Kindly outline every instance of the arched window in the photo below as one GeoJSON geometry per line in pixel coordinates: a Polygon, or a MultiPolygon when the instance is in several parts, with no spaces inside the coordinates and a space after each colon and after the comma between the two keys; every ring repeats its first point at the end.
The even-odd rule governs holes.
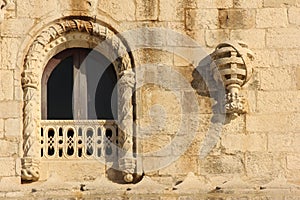
{"type": "Polygon", "coordinates": [[[73,48],[71,49],[67,49],[56,55],[49,61],[42,78],[42,119],[49,120],[74,120],[97,119],[117,119],[117,90],[116,85],[117,79],[114,67],[105,57],[96,51],[91,51],[90,49],[78,48],[73,48]]]}
{"type": "Polygon", "coordinates": [[[115,121],[117,117],[117,76],[112,63],[100,53],[94,50],[83,48],[70,48],[59,53],[49,60],[42,77],[42,96],[41,147],[41,157],[48,158],[91,158],[95,157],[100,158],[105,158],[105,161],[115,159],[116,153],[116,145],[117,131],[115,121]]]}

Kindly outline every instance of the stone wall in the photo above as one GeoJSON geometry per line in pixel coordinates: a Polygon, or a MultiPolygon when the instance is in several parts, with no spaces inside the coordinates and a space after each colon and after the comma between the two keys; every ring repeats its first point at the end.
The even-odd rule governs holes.
{"type": "Polygon", "coordinates": [[[24,59],[30,45],[39,31],[52,21],[68,16],[89,16],[105,23],[120,33],[134,29],[156,27],[170,29],[196,41],[208,56],[219,43],[228,40],[241,40],[247,43],[249,48],[255,53],[254,74],[251,80],[242,91],[248,102],[248,112],[226,122],[222,127],[222,133],[217,144],[206,158],[199,158],[199,150],[211,123],[213,99],[209,95],[206,84],[197,72],[198,63],[191,63],[182,56],[192,52],[190,45],[167,35],[143,34],[134,39],[144,42],[133,52],[138,86],[136,93],[136,122],[137,148],[142,157],[139,169],[158,182],[170,185],[182,180],[190,172],[207,178],[215,185],[232,179],[234,175],[238,175],[245,181],[252,184],[265,184],[283,174],[290,182],[298,183],[300,175],[299,136],[300,106],[300,71],[299,62],[300,44],[299,29],[300,0],[294,0],[163,0],[83,0],[12,0],[2,11],[5,17],[1,24],[0,91],[0,177],[20,177],[20,159],[22,155],[22,98],[21,73],[23,69],[24,59]],[[173,142],[175,137],[183,141],[189,138],[194,136],[188,146],[179,144],[167,150],[162,149],[173,142]],[[153,155],[150,153],[160,150],[160,154],[153,155]],[[163,161],[162,157],[166,157],[170,160],[163,161]]]}

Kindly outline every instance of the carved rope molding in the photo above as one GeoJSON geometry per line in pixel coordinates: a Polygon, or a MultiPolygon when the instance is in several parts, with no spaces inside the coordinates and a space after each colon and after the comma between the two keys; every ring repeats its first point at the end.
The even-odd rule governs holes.
{"type": "MultiPolygon", "coordinates": [[[[37,77],[42,74],[43,67],[47,62],[46,58],[50,51],[54,49],[60,44],[69,41],[68,37],[61,37],[73,32],[89,34],[107,42],[113,50],[116,55],[113,62],[114,64],[118,64],[117,71],[121,80],[124,73],[127,70],[132,72],[131,61],[126,48],[121,40],[108,28],[92,21],[79,19],[66,19],[57,21],[45,28],[36,38],[31,45],[25,58],[24,69],[22,76],[23,99],[24,103],[23,110],[23,122],[24,126],[23,133],[23,148],[24,152],[22,160],[22,175],[21,177],[23,181],[37,181],[39,178],[39,130],[38,130],[40,118],[35,114],[39,110],[37,97],[39,93],[37,89],[40,83],[41,77],[37,77]]],[[[120,111],[120,116],[126,116],[119,120],[120,126],[126,126],[126,128],[121,129],[123,137],[127,139],[123,141],[131,143],[131,147],[121,148],[132,153],[132,122],[133,124],[132,109],[127,107],[132,107],[131,101],[128,96],[121,93],[123,98],[120,98],[127,103],[121,104],[120,111]]],[[[129,173],[133,173],[132,166],[126,166],[121,167],[125,174],[124,180],[129,173]]],[[[81,41],[87,41],[92,38],[82,36],[81,41]]],[[[132,85],[128,85],[130,91],[132,91],[132,85]]],[[[121,91],[127,91],[127,89],[122,87],[121,91]]],[[[133,83],[136,81],[132,78],[133,83]]],[[[123,146],[122,142],[120,145],[123,146]]]]}
{"type": "Polygon", "coordinates": [[[133,156],[132,149],[133,151],[133,142],[132,137],[133,129],[132,98],[133,90],[135,83],[135,75],[130,69],[124,71],[123,75],[118,82],[118,101],[119,133],[120,149],[119,156],[120,154],[119,165],[120,169],[123,171],[124,177],[125,182],[132,182],[133,178],[132,174],[134,173],[135,165],[136,167],[136,162],[133,156]]]}

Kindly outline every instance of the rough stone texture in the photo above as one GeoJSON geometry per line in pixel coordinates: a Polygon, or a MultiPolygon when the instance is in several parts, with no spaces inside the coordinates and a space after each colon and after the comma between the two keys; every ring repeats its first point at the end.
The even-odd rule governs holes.
{"type": "Polygon", "coordinates": [[[294,169],[299,170],[300,168],[300,157],[297,155],[289,155],[291,156],[287,156],[287,168],[292,170],[296,170],[294,169]]]}
{"type": "Polygon", "coordinates": [[[21,104],[19,102],[11,101],[5,101],[0,103],[0,116],[1,118],[18,117],[22,114],[20,112],[21,108],[21,104]]]}
{"type": "Polygon", "coordinates": [[[289,23],[295,25],[300,25],[300,8],[299,8],[292,7],[288,9],[288,15],[289,23]]]}
{"type": "Polygon", "coordinates": [[[299,48],[300,46],[300,39],[298,36],[300,32],[300,30],[296,28],[280,28],[276,29],[271,29],[267,30],[266,35],[266,43],[268,47],[273,48],[299,48]]]}
{"type": "MultiPolygon", "coordinates": [[[[59,5],[57,1],[51,1],[47,0],[42,3],[39,1],[35,1],[25,0],[23,1],[18,1],[17,4],[18,10],[17,8],[17,13],[18,17],[27,18],[41,18],[44,14],[44,16],[59,9],[59,5]]],[[[65,3],[68,1],[60,1],[60,3],[66,2],[65,3]]],[[[67,5],[62,5],[65,6],[67,5]]]]}
{"type": "Polygon", "coordinates": [[[196,0],[196,4],[198,8],[218,8],[222,9],[227,8],[231,8],[233,5],[233,0],[196,0]]]}
{"type": "Polygon", "coordinates": [[[300,149],[299,144],[299,133],[287,133],[289,134],[283,133],[278,133],[270,132],[268,135],[268,151],[277,152],[295,152],[295,153],[299,152],[300,149]]]}
{"type": "Polygon", "coordinates": [[[190,30],[194,30],[206,28],[210,29],[214,29],[218,28],[218,10],[216,9],[188,9],[186,12],[186,28],[190,30]]]}
{"type": "Polygon", "coordinates": [[[1,140],[4,136],[4,120],[0,119],[0,138],[1,140]]]}
{"type": "Polygon", "coordinates": [[[226,9],[222,10],[219,10],[219,20],[221,28],[238,29],[246,29],[253,28],[255,25],[255,10],[253,9],[226,9]]]}
{"type": "Polygon", "coordinates": [[[124,20],[133,21],[135,18],[135,5],[134,1],[130,0],[125,2],[126,1],[119,0],[113,1],[99,0],[98,7],[100,10],[106,13],[111,16],[112,16],[117,20],[124,20]]]}
{"type": "Polygon", "coordinates": [[[206,44],[208,47],[214,47],[225,40],[229,39],[229,32],[225,30],[206,30],[205,34],[205,38],[206,44]]]}
{"type": "Polygon", "coordinates": [[[18,153],[18,144],[14,141],[12,141],[0,140],[0,156],[3,157],[11,157],[9,156],[17,155],[18,153]]]}
{"type": "MultiPolygon", "coordinates": [[[[172,190],[173,186],[177,185],[191,172],[212,182],[214,187],[235,182],[232,191],[224,191],[214,194],[204,195],[203,199],[297,199],[296,193],[286,195],[282,193],[282,188],[289,187],[289,182],[300,186],[300,159],[298,154],[300,150],[300,110],[299,106],[300,76],[299,58],[300,52],[300,14],[300,0],[125,0],[17,0],[6,6],[1,5],[0,14],[4,16],[0,29],[1,42],[0,73],[0,197],[6,198],[10,197],[20,199],[27,195],[30,200],[36,195],[42,198],[49,198],[67,193],[81,199],[91,194],[101,195],[101,199],[114,195],[114,199],[148,199],[152,196],[143,196],[143,191],[147,190],[143,185],[119,184],[101,190],[102,182],[95,182],[96,188],[80,192],[80,185],[100,177],[114,177],[110,161],[106,167],[103,163],[91,159],[80,162],[70,159],[42,159],[40,169],[42,181],[36,184],[20,184],[23,131],[23,92],[21,84],[21,74],[24,69],[24,59],[31,44],[36,37],[48,24],[61,17],[80,16],[81,20],[89,18],[92,23],[97,22],[118,32],[139,28],[147,27],[143,33],[133,38],[142,48],[132,51],[138,85],[135,102],[137,146],[138,151],[144,154],[161,150],[178,136],[179,140],[172,148],[161,152],[160,156],[146,155],[138,162],[139,172],[153,167],[153,171],[144,171],[153,180],[150,185],[159,181],[161,193],[154,195],[152,199],[199,199],[203,197],[189,191],[172,190]],[[254,70],[252,80],[240,90],[246,99],[248,106],[247,113],[241,114],[234,119],[226,118],[221,131],[214,130],[209,132],[209,128],[219,119],[212,113],[216,103],[210,96],[204,78],[197,74],[195,68],[207,69],[203,63],[191,63],[184,55],[191,57],[202,58],[213,52],[218,44],[227,40],[243,40],[254,53],[255,60],[251,62],[254,70]],[[196,41],[205,53],[194,53],[189,42],[167,34],[155,33],[149,27],[168,28],[196,41]],[[272,196],[268,190],[259,191],[253,189],[276,180],[281,175],[288,180],[280,186],[276,195],[272,196]],[[199,151],[208,133],[215,134],[216,144],[205,158],[199,158],[199,151]],[[55,189],[43,185],[44,190],[35,192],[37,186],[54,174],[58,174],[62,179],[51,179],[55,189]],[[232,176],[237,173],[247,185],[247,189],[255,191],[252,196],[238,189],[242,187],[232,176]],[[8,180],[14,180],[13,191],[4,192],[1,184],[7,184],[8,180]],[[159,158],[180,156],[173,162],[160,163],[159,158]],[[71,188],[61,180],[77,181],[71,188]],[[169,50],[176,50],[177,54],[169,50]],[[188,144],[183,143],[190,140],[188,144]]],[[[79,45],[86,36],[88,25],[72,23],[79,35],[69,44],[59,46],[79,45]]],[[[40,106],[33,112],[34,116],[40,116],[40,106]]],[[[58,40],[50,45],[57,46],[58,40]]],[[[50,32],[49,39],[56,32],[50,32]]],[[[31,61],[35,62],[35,53],[31,61]]],[[[36,79],[41,80],[40,73],[36,79]]],[[[42,88],[38,84],[38,91],[42,88]]]]}
{"type": "Polygon", "coordinates": [[[250,151],[262,152],[266,151],[267,147],[267,138],[265,134],[246,134],[248,135],[242,134],[238,134],[236,135],[224,135],[222,138],[221,142],[224,147],[228,152],[237,151],[245,152],[247,151],[252,152],[250,151]]]}
{"type": "Polygon", "coordinates": [[[137,4],[136,11],[136,19],[139,20],[157,20],[158,16],[158,0],[145,0],[147,1],[142,0],[138,0],[137,2],[136,0],[136,6],[137,4]]]}
{"type": "Polygon", "coordinates": [[[13,96],[14,92],[13,90],[14,88],[12,87],[13,83],[13,71],[7,70],[0,70],[0,81],[1,79],[0,88],[0,101],[7,100],[13,100],[13,96]]]}
{"type": "Polygon", "coordinates": [[[203,168],[204,171],[209,174],[233,174],[242,173],[244,169],[243,164],[243,159],[238,155],[225,155],[221,156],[214,156],[208,157],[203,161],[201,170],[203,168]]]}
{"type": "Polygon", "coordinates": [[[9,119],[5,120],[5,136],[9,138],[13,137],[18,138],[22,137],[21,136],[21,120],[20,118],[16,118],[14,119],[9,119]]]}
{"type": "Polygon", "coordinates": [[[230,32],[230,39],[233,40],[238,40],[246,42],[249,46],[251,48],[260,49],[265,47],[265,30],[261,29],[250,29],[248,30],[234,30],[230,32]]]}
{"type": "Polygon", "coordinates": [[[0,166],[2,170],[0,172],[0,177],[1,177],[15,176],[15,160],[12,158],[6,158],[2,157],[1,159],[0,157],[0,166]]]}
{"type": "Polygon", "coordinates": [[[298,68],[300,67],[296,68],[295,78],[296,82],[297,89],[300,90],[300,68],[298,68]]]}
{"type": "Polygon", "coordinates": [[[273,178],[278,176],[279,173],[283,171],[285,163],[284,157],[277,154],[265,153],[247,153],[246,156],[245,160],[246,172],[248,176],[260,181],[267,182],[273,178]]]}
{"type": "Polygon", "coordinates": [[[295,69],[286,67],[287,68],[270,68],[261,70],[260,78],[261,86],[260,88],[263,90],[271,91],[282,90],[290,90],[295,88],[296,86],[296,84],[295,84],[292,76],[290,75],[294,73],[294,70],[295,69]]]}
{"type": "Polygon", "coordinates": [[[34,20],[32,19],[25,19],[21,20],[17,19],[10,19],[6,20],[1,24],[6,28],[1,31],[1,36],[12,37],[16,37],[24,35],[32,28],[34,24],[34,20]]]}
{"type": "Polygon", "coordinates": [[[274,131],[282,131],[292,129],[289,125],[288,127],[289,116],[286,114],[276,115],[272,114],[268,114],[266,115],[248,115],[246,119],[246,127],[247,131],[255,132],[274,131]]]}
{"type": "Polygon", "coordinates": [[[297,1],[298,0],[264,0],[263,6],[266,7],[277,7],[292,6],[296,5],[297,1]]]}
{"type": "Polygon", "coordinates": [[[161,21],[183,21],[184,19],[184,7],[185,9],[184,1],[182,0],[175,0],[171,1],[165,0],[160,0],[159,3],[159,10],[160,14],[159,19],[161,21]]]}
{"type": "Polygon", "coordinates": [[[244,0],[233,0],[233,4],[235,8],[261,8],[263,5],[263,0],[254,0],[250,1],[244,0]]]}
{"type": "Polygon", "coordinates": [[[277,92],[258,92],[257,111],[263,113],[281,113],[288,112],[292,113],[295,112],[299,112],[300,110],[299,103],[300,105],[300,96],[299,92],[295,91],[291,92],[287,92],[283,93],[277,92]],[[284,102],[286,103],[281,103],[284,102]]]}
{"type": "Polygon", "coordinates": [[[259,28],[263,28],[286,27],[288,23],[287,13],[287,9],[283,8],[264,8],[262,9],[258,9],[256,15],[256,27],[259,28]]]}

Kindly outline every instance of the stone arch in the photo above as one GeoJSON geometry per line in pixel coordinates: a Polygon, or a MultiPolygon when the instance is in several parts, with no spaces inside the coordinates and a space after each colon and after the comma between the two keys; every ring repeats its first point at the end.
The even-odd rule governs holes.
{"type": "Polygon", "coordinates": [[[136,163],[132,153],[133,143],[132,137],[133,133],[133,121],[132,94],[135,83],[135,75],[132,69],[132,61],[128,53],[128,49],[121,39],[108,27],[96,22],[92,19],[79,17],[72,17],[55,21],[46,27],[36,36],[27,53],[25,58],[22,76],[23,99],[24,103],[23,110],[23,147],[22,170],[21,177],[23,181],[37,181],[39,178],[39,122],[41,119],[40,107],[41,87],[41,77],[48,60],[59,52],[65,49],[74,47],[91,48],[96,48],[113,63],[118,79],[118,114],[119,144],[121,151],[119,162],[119,168],[124,174],[125,181],[130,182],[132,181],[136,163]]]}

